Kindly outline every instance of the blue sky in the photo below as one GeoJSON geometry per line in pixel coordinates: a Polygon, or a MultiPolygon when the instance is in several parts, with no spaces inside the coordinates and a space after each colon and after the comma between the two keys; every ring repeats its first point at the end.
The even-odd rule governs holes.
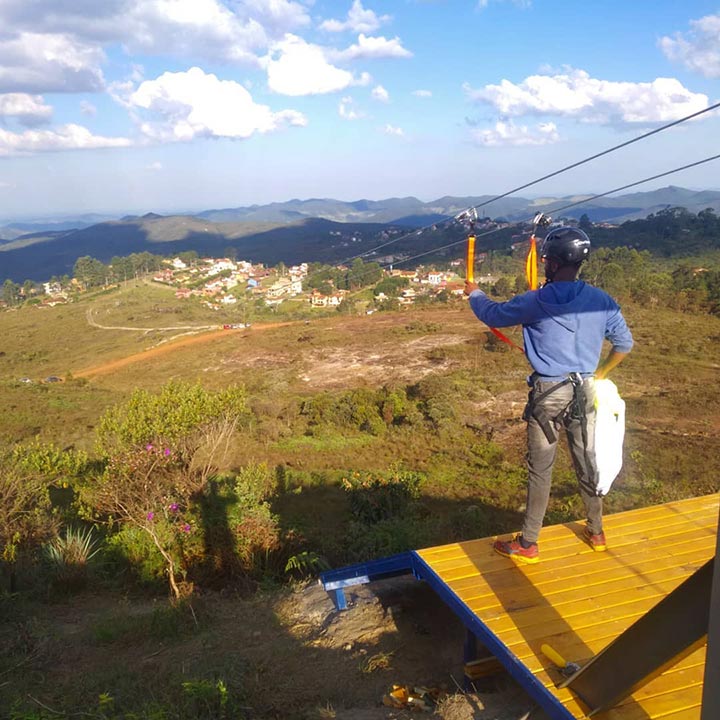
{"type": "MultiPolygon", "coordinates": [[[[0,220],[68,214],[189,211],[315,197],[355,200],[414,195],[423,200],[501,192],[720,100],[720,2],[655,0],[269,0],[0,0],[0,220]]],[[[531,189],[533,196],[600,192],[719,152],[720,112],[715,112],[531,189]]],[[[720,165],[716,162],[640,189],[667,185],[720,189],[720,165]]]]}

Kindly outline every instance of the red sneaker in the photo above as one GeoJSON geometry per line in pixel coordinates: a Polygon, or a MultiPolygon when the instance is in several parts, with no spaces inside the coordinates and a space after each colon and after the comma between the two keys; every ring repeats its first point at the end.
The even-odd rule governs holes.
{"type": "Polygon", "coordinates": [[[592,534],[586,526],[584,529],[583,536],[585,540],[595,552],[602,552],[607,550],[607,545],[604,532],[597,534],[592,534]]]}
{"type": "Polygon", "coordinates": [[[533,543],[527,548],[523,547],[520,541],[520,535],[516,535],[511,541],[496,541],[493,545],[493,549],[500,554],[526,564],[533,564],[539,562],[539,552],[537,543],[533,543]]]}

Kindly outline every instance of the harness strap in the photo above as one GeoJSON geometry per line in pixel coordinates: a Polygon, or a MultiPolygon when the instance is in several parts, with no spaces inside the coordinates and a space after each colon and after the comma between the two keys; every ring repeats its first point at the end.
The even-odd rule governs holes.
{"type": "Polygon", "coordinates": [[[562,410],[556,417],[550,417],[546,411],[538,406],[542,400],[560,388],[572,382],[571,378],[569,377],[564,380],[554,385],[548,390],[535,397],[534,390],[531,390],[528,397],[528,403],[527,414],[532,417],[537,421],[549,444],[554,444],[557,440],[557,435],[553,426],[566,411],[567,407],[562,410]]]}
{"type": "Polygon", "coordinates": [[[548,390],[534,398],[534,390],[530,390],[525,420],[532,417],[537,421],[549,444],[554,444],[558,439],[558,435],[555,429],[556,424],[563,418],[579,421],[581,430],[586,473],[577,473],[583,477],[579,481],[584,490],[592,495],[597,495],[597,485],[598,479],[594,459],[589,451],[587,417],[586,409],[587,405],[587,397],[582,376],[578,373],[570,373],[566,379],[554,385],[548,390]],[[560,388],[570,383],[573,385],[573,395],[569,402],[556,416],[552,417],[542,408],[538,406],[542,400],[560,388]]]}

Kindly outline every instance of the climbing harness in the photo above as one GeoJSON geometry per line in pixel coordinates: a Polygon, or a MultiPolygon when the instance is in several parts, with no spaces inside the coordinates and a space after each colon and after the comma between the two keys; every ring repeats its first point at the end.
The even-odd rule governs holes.
{"type": "Polygon", "coordinates": [[[579,482],[587,492],[593,495],[598,494],[597,472],[594,458],[588,449],[589,443],[587,420],[587,395],[585,390],[584,379],[580,373],[574,372],[569,374],[567,378],[558,382],[537,396],[535,386],[539,376],[534,373],[528,377],[528,384],[530,388],[528,395],[528,401],[523,414],[523,420],[528,421],[532,418],[536,420],[549,444],[555,444],[558,439],[557,426],[568,421],[580,422],[585,463],[587,470],[587,477],[580,478],[579,482]],[[542,406],[542,401],[547,397],[568,384],[572,384],[573,394],[567,405],[552,417],[542,406]]]}

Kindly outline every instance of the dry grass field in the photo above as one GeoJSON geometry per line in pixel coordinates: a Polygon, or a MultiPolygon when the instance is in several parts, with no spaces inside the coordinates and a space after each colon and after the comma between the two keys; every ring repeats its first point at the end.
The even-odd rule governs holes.
{"type": "MultiPolygon", "coordinates": [[[[524,356],[515,350],[496,348],[464,303],[368,316],[324,315],[296,321],[256,322],[248,330],[205,330],[224,321],[221,315],[176,301],[170,290],[128,287],[45,311],[30,307],[0,314],[0,437],[6,445],[33,438],[92,451],[98,418],[137,388],[152,390],[175,378],[196,381],[213,390],[236,384],[246,386],[254,420],[238,437],[227,463],[231,467],[262,461],[288,476],[291,491],[278,496],[273,507],[285,528],[292,528],[331,560],[348,518],[347,502],[337,483],[349,470],[383,470],[394,464],[425,473],[421,502],[436,531],[458,539],[516,529],[524,499],[524,426],[520,418],[526,396],[524,356]],[[326,428],[310,432],[302,409],[305,401],[358,389],[378,390],[383,387],[409,389],[442,403],[445,414],[438,423],[393,428],[382,434],[326,428]],[[63,382],[42,382],[52,374],[63,382]],[[197,333],[178,328],[195,325],[197,333]]],[[[271,588],[251,597],[233,592],[201,594],[193,603],[194,614],[142,596],[101,592],[17,608],[3,599],[0,641],[19,661],[0,675],[0,699],[22,701],[23,718],[69,717],[128,718],[125,707],[144,708],[136,717],[347,718],[357,720],[407,716],[380,707],[381,696],[394,681],[440,685],[453,692],[452,674],[459,672],[461,633],[437,599],[395,585],[356,596],[356,619],[332,617],[327,598],[311,587],[271,588]],[[232,705],[223,705],[223,686],[233,695],[232,705]]],[[[628,404],[625,466],[606,502],[609,512],[720,490],[720,318],[632,305],[624,308],[637,345],[613,377],[628,404]]],[[[503,682],[490,693],[475,697],[468,716],[463,699],[447,704],[444,717],[519,720],[531,705],[503,682]]],[[[548,523],[575,518],[580,509],[567,453],[561,453],[548,523]]]]}

